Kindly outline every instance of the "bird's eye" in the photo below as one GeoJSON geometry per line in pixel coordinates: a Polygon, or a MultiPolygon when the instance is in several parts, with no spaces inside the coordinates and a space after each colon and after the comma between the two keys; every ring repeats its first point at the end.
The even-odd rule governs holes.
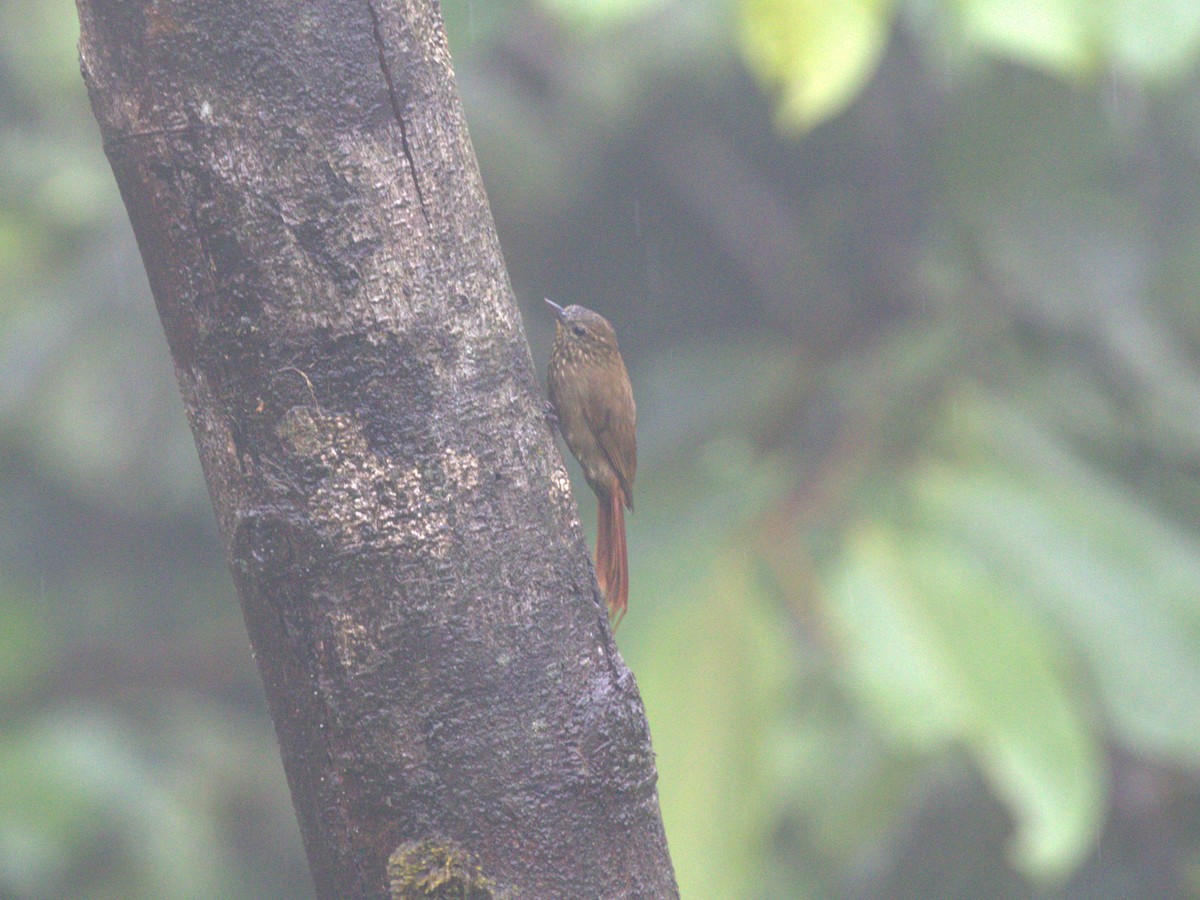
{"type": "Polygon", "coordinates": [[[572,327],[572,332],[577,336],[582,337],[586,331],[585,327],[579,324],[574,324],[572,327]]]}

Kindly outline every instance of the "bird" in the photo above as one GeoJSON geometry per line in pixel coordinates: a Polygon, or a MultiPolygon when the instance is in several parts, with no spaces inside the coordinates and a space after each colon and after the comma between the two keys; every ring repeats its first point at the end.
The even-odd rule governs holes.
{"type": "Polygon", "coordinates": [[[598,499],[598,518],[595,559],[597,579],[607,605],[614,632],[627,611],[629,590],[628,561],[624,509],[634,510],[632,488],[636,472],[636,408],[630,381],[612,326],[603,316],[578,304],[562,307],[548,299],[544,300],[557,314],[556,331],[548,367],[548,394],[561,433],[572,454],[578,460],[586,480],[598,499]]]}

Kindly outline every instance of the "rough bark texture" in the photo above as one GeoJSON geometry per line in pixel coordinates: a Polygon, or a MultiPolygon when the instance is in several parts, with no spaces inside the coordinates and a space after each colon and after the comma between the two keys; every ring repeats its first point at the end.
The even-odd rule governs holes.
{"type": "Polygon", "coordinates": [[[79,0],[82,67],[107,152],[134,227],[167,338],[267,694],[319,896],[345,898],[438,894],[477,897],[669,897],[677,894],[661,824],[648,730],[637,688],[610,638],[563,465],[543,416],[543,403],[465,128],[435,0],[79,0]]]}

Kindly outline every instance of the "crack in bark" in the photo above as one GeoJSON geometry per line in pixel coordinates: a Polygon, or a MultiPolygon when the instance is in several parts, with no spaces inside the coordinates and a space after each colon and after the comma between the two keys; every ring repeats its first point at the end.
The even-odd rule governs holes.
{"type": "Polygon", "coordinates": [[[209,123],[191,122],[184,125],[156,127],[138,131],[128,132],[110,139],[104,139],[103,146],[106,151],[112,148],[118,148],[126,144],[148,137],[170,136],[186,134],[202,129],[217,127],[209,123]]]}
{"type": "Polygon", "coordinates": [[[420,207],[427,226],[432,230],[432,223],[420,183],[416,166],[407,135],[407,127],[402,107],[386,55],[379,13],[374,3],[368,0],[368,5],[373,27],[373,36],[378,52],[379,62],[387,87],[389,99],[395,118],[399,126],[403,152],[407,160],[420,207]]]}

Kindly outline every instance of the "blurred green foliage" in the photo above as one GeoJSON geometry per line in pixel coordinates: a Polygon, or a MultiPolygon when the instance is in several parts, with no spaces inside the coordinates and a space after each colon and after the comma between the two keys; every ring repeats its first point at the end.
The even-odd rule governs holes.
{"type": "Polygon", "coordinates": [[[864,87],[876,68],[887,45],[894,0],[742,0],[741,34],[745,60],[761,79],[780,88],[776,107],[780,121],[789,126],[809,127],[844,109],[864,87]]]}
{"type": "MultiPolygon", "coordinates": [[[[644,692],[658,756],[664,817],[684,897],[1183,897],[1200,895],[1200,179],[1200,5],[1178,0],[443,0],[468,116],[517,293],[590,304],[615,322],[640,402],[639,504],[629,523],[633,592],[621,644],[644,692]]],[[[7,0],[0,11],[0,758],[0,896],[45,897],[297,897],[311,893],[272,734],[140,263],[77,74],[74,9],[64,0],[7,0]]],[[[552,325],[531,302],[526,326],[543,363],[552,325]]]]}

